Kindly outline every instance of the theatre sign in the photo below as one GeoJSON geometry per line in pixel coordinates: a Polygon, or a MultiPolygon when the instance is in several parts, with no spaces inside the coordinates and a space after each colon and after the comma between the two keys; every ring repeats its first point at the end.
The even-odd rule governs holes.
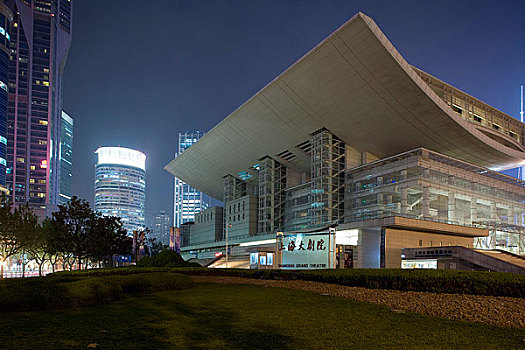
{"type": "Polygon", "coordinates": [[[326,269],[335,267],[335,229],[330,228],[324,231],[308,233],[277,234],[277,244],[278,268],[285,269],[326,269]]]}

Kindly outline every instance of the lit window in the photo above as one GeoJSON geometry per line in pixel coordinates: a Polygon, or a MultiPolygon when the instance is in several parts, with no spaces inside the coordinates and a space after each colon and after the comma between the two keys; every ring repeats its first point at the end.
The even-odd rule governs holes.
{"type": "Polygon", "coordinates": [[[38,193],[38,197],[43,198],[45,197],[45,193],[38,193]]]}
{"type": "Polygon", "coordinates": [[[39,145],[46,145],[47,143],[47,141],[43,140],[39,140],[39,145]]]}
{"type": "Polygon", "coordinates": [[[43,85],[45,86],[49,86],[49,82],[47,81],[43,81],[43,85]]]}
{"type": "Polygon", "coordinates": [[[31,183],[35,183],[35,179],[32,179],[32,178],[28,181],[31,183]]]}
{"type": "Polygon", "coordinates": [[[44,125],[48,125],[48,121],[44,120],[39,120],[39,124],[44,125]]]}
{"type": "Polygon", "coordinates": [[[35,170],[36,169],[35,165],[31,165],[30,168],[30,170],[35,170]]]}
{"type": "Polygon", "coordinates": [[[25,159],[21,157],[20,157],[16,159],[18,163],[19,162],[24,163],[25,161],[25,159]]]}

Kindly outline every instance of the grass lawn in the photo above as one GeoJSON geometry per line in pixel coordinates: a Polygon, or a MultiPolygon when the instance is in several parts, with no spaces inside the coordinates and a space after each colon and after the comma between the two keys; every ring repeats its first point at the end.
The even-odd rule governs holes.
{"type": "Polygon", "coordinates": [[[245,285],[201,284],[192,289],[157,293],[139,297],[131,296],[117,302],[95,307],[67,310],[0,314],[0,349],[85,349],[89,343],[99,343],[98,349],[162,349],[185,348],[269,349],[276,348],[307,349],[311,348],[366,349],[376,348],[459,349],[525,348],[525,331],[488,326],[464,322],[444,320],[421,315],[394,313],[385,307],[300,291],[245,285]]]}

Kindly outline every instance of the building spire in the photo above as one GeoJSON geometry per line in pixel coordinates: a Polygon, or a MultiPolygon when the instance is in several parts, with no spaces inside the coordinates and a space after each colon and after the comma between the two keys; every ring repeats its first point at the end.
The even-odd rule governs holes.
{"type": "MultiPolygon", "coordinates": [[[[518,170],[518,178],[522,180],[525,180],[525,167],[519,167],[518,170]]],[[[522,124],[523,122],[523,85],[521,85],[521,102],[520,117],[522,124]]]]}
{"type": "Polygon", "coordinates": [[[520,115],[521,121],[523,124],[523,84],[521,87],[521,104],[520,115]]]}

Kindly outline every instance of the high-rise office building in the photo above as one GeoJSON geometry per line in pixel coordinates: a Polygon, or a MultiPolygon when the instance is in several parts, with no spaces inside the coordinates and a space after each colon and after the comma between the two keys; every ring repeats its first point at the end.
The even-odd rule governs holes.
{"type": "Polygon", "coordinates": [[[72,0],[9,0],[5,3],[13,10],[14,16],[10,39],[10,49],[7,154],[7,185],[11,198],[15,204],[29,203],[35,209],[42,208],[51,209],[59,203],[60,160],[59,162],[62,104],[62,76],[71,40],[72,10],[72,0]]]}
{"type": "Polygon", "coordinates": [[[8,81],[9,49],[11,25],[13,18],[13,12],[0,0],[0,191],[7,192],[6,185],[7,148],[7,112],[8,90],[8,81]]]}
{"type": "Polygon", "coordinates": [[[146,184],[145,180],[146,176],[145,166],[146,156],[142,153],[138,151],[121,147],[101,147],[97,149],[98,159],[95,170],[95,210],[102,215],[107,216],[117,216],[121,218],[125,228],[130,236],[134,230],[140,230],[144,229],[145,223],[145,204],[146,184]]]}
{"type": "Polygon", "coordinates": [[[64,112],[62,112],[61,121],[61,128],[59,156],[60,161],[59,200],[59,204],[65,204],[71,199],[72,193],[72,165],[73,143],[73,129],[74,123],[72,118],[64,112]]]}
{"type": "MultiPolygon", "coordinates": [[[[197,190],[178,178],[175,178],[174,191],[174,227],[180,227],[181,224],[195,220],[195,214],[208,208],[211,204],[211,198],[197,190]]],[[[198,131],[193,132],[179,133],[179,140],[178,151],[175,156],[177,157],[192,145],[198,141],[206,133],[198,131]]]]}
{"type": "Polygon", "coordinates": [[[152,237],[156,238],[157,242],[159,242],[165,245],[169,245],[170,236],[171,216],[170,214],[163,210],[161,210],[155,214],[153,218],[152,227],[150,228],[152,232],[152,237]]]}

